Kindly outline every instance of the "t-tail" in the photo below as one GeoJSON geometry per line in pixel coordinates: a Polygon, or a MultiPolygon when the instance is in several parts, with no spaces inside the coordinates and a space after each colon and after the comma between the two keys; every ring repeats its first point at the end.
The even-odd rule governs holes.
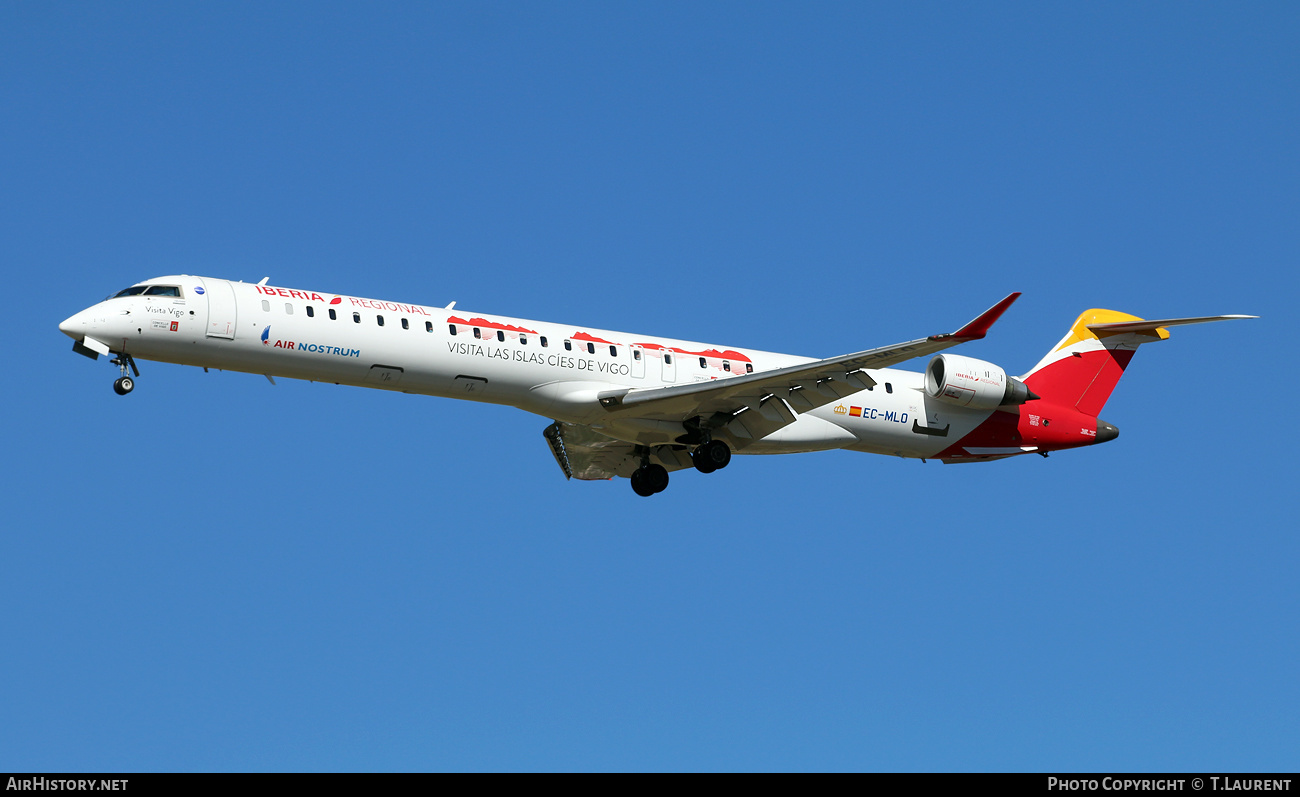
{"type": "Polygon", "coordinates": [[[1148,320],[1113,310],[1088,309],[1079,316],[1065,336],[1022,380],[1030,390],[1053,404],[1072,407],[1094,419],[1098,416],[1140,345],[1167,339],[1170,334],[1165,327],[1234,319],[1253,318],[1257,316],[1235,315],[1148,320]]]}

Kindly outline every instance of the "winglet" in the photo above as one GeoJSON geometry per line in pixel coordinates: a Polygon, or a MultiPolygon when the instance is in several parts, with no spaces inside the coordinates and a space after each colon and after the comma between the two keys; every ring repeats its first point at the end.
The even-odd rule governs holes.
{"type": "Polygon", "coordinates": [[[983,338],[991,327],[1000,317],[1020,296],[1021,292],[1014,292],[989,309],[954,333],[943,335],[931,336],[929,340],[940,340],[950,338],[955,338],[963,340],[973,340],[983,338]]]}

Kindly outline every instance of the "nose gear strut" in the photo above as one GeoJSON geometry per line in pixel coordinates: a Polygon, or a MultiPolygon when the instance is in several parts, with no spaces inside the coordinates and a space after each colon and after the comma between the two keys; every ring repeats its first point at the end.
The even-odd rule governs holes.
{"type": "Polygon", "coordinates": [[[128,366],[137,379],[140,374],[133,358],[128,354],[124,352],[113,359],[111,363],[119,366],[121,375],[113,384],[114,391],[119,395],[128,395],[134,388],[134,380],[127,373],[128,366]]]}

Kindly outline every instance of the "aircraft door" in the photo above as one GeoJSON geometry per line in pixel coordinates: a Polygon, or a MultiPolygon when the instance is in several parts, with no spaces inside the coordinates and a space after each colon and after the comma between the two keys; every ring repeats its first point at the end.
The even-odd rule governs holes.
{"type": "Polygon", "coordinates": [[[206,337],[234,339],[237,319],[237,307],[233,285],[228,280],[214,279],[201,279],[208,298],[208,321],[206,337]]]}
{"type": "Polygon", "coordinates": [[[642,380],[645,376],[645,363],[644,352],[640,346],[630,346],[631,350],[631,376],[642,380]]]}
{"type": "Polygon", "coordinates": [[[664,382],[671,383],[676,382],[676,354],[665,349],[661,350],[662,356],[662,378],[664,382]]]}

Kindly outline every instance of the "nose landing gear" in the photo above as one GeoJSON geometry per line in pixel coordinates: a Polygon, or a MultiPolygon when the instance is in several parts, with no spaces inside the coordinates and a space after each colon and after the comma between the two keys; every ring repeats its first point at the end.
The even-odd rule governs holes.
{"type": "Polygon", "coordinates": [[[112,364],[119,365],[121,376],[113,384],[114,391],[119,395],[128,395],[134,388],[134,380],[127,373],[128,366],[137,379],[140,374],[134,360],[129,354],[123,353],[111,360],[112,364]]]}

